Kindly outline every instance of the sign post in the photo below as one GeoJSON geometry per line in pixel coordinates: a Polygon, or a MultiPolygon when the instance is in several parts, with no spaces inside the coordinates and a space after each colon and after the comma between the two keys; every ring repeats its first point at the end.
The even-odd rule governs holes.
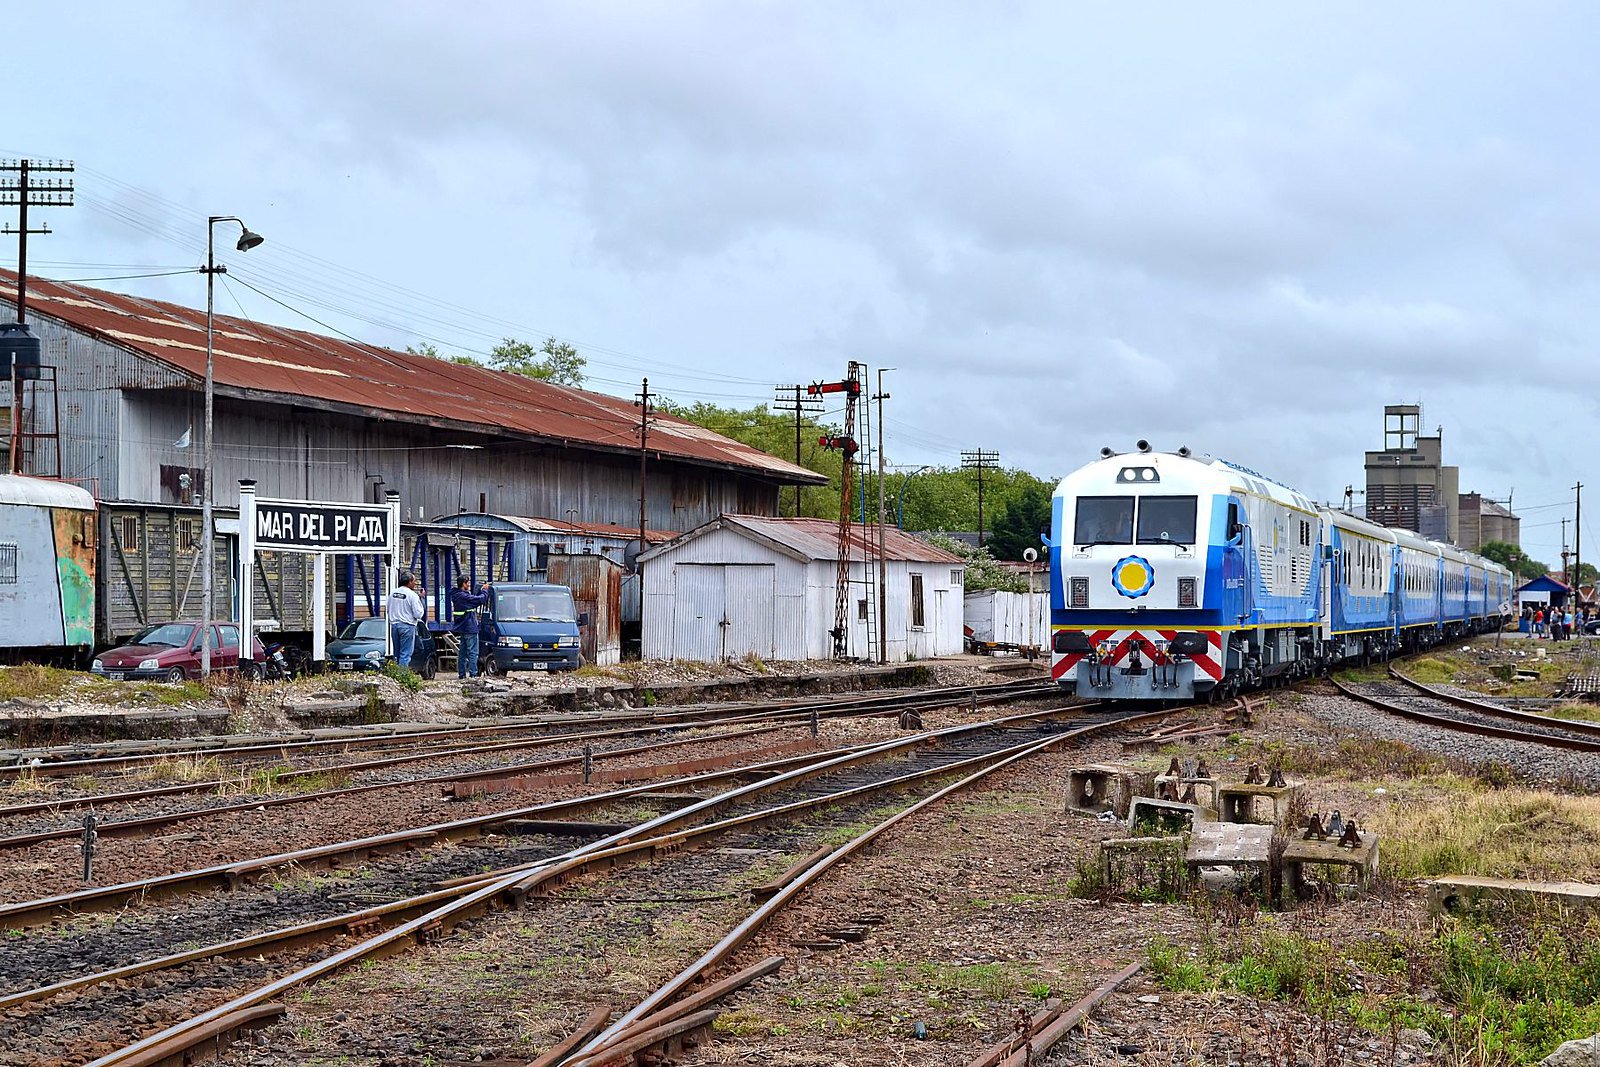
{"type": "MultiPolygon", "coordinates": [[[[253,589],[250,581],[257,551],[265,550],[306,554],[314,556],[313,599],[313,658],[320,662],[326,655],[326,562],[330,553],[386,554],[390,590],[397,584],[399,553],[400,509],[398,492],[389,492],[383,505],[266,499],[257,498],[255,480],[240,480],[240,519],[237,587],[240,591],[241,663],[253,658],[253,589]]],[[[392,652],[386,627],[385,654],[392,652]]]]}

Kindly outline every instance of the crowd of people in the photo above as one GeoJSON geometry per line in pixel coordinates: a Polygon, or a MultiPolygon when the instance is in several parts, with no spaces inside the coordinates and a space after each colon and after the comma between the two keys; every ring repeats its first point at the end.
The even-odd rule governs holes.
{"type": "Polygon", "coordinates": [[[1537,604],[1523,604],[1519,627],[1520,632],[1529,634],[1538,639],[1548,638],[1553,641],[1570,640],[1573,636],[1583,634],[1589,622],[1598,615],[1586,607],[1574,613],[1569,606],[1565,607],[1537,604]]]}

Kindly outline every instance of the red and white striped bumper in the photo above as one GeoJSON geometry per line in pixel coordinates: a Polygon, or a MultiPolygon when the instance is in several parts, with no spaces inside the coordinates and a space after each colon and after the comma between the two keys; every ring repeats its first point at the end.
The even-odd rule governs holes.
{"type": "MultiPolygon", "coordinates": [[[[1098,663],[1114,666],[1123,664],[1136,647],[1146,664],[1166,664],[1173,661],[1163,649],[1180,632],[1200,632],[1206,637],[1209,648],[1208,653],[1184,657],[1195,664],[1197,676],[1203,675],[1214,682],[1220,682],[1223,676],[1223,634],[1219,631],[1195,631],[1171,629],[1083,629],[1086,636],[1091,646],[1099,651],[1098,663]]],[[[1074,678],[1078,664],[1088,657],[1085,653],[1053,653],[1051,675],[1056,681],[1066,681],[1074,678]]],[[[1074,628],[1056,627],[1052,632],[1074,628]]]]}

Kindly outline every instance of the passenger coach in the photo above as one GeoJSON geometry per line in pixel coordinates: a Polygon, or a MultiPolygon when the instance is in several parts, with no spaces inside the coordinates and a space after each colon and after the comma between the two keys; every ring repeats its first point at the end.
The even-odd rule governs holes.
{"type": "Polygon", "coordinates": [[[1317,505],[1294,490],[1228,461],[1192,458],[1187,449],[1159,454],[1140,441],[1137,452],[1118,455],[1111,451],[1063,480],[1054,495],[1051,544],[1052,677],[1081,695],[1105,698],[1173,700],[1227,694],[1309,674],[1340,661],[1375,657],[1490,628],[1506,616],[1511,575],[1490,560],[1317,505]]]}

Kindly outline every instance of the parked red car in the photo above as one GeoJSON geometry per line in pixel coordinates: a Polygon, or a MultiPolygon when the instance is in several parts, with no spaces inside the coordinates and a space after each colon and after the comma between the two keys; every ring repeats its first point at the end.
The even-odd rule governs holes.
{"type": "MultiPolygon", "coordinates": [[[[147,627],[124,645],[107,650],[94,659],[91,669],[92,673],[115,680],[161,680],[176,682],[201,676],[201,630],[199,622],[164,622],[147,627]]],[[[234,670],[239,668],[240,634],[236,623],[215,621],[212,625],[211,664],[213,670],[234,670]]],[[[266,658],[266,651],[258,637],[253,643],[254,652],[252,668],[258,670],[266,658]]]]}

